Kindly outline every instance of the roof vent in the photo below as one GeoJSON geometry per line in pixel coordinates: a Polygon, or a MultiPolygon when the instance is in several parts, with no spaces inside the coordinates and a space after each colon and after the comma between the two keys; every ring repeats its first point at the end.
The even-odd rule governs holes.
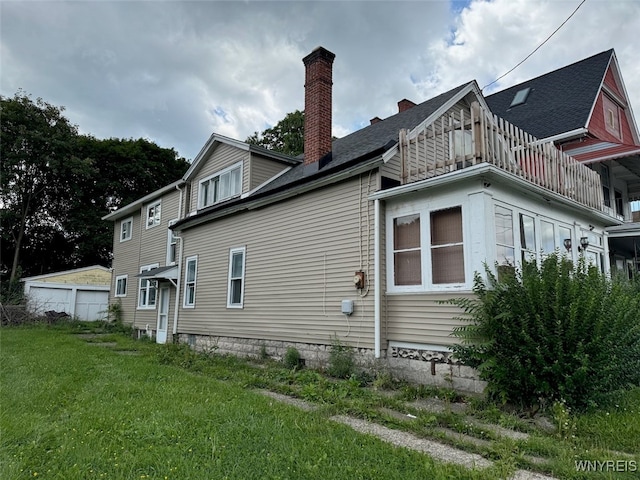
{"type": "Polygon", "coordinates": [[[515,95],[511,103],[509,108],[522,104],[526,103],[526,101],[531,89],[532,88],[528,87],[518,91],[515,95]]]}

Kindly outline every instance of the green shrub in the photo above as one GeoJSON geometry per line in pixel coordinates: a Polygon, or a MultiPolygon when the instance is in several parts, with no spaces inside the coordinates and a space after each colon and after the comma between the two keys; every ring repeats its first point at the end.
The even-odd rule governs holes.
{"type": "Polygon", "coordinates": [[[343,379],[351,377],[354,372],[354,363],[353,352],[351,348],[341,344],[339,340],[336,337],[332,343],[329,359],[329,366],[327,372],[330,376],[343,379]]]}
{"type": "Polygon", "coordinates": [[[283,362],[286,367],[292,369],[301,367],[301,357],[299,351],[293,347],[289,347],[287,350],[283,359],[283,362]]]}
{"type": "Polygon", "coordinates": [[[468,316],[466,325],[456,328],[452,334],[463,342],[453,347],[455,354],[465,363],[479,369],[482,378],[487,380],[489,398],[528,407],[550,405],[555,401],[564,401],[568,407],[581,409],[602,402],[608,393],[640,384],[640,289],[637,283],[619,279],[609,279],[581,259],[577,265],[556,254],[546,256],[539,268],[535,262],[526,262],[511,275],[502,275],[499,281],[487,268],[487,282],[476,273],[474,284],[475,299],[456,299],[449,301],[462,308],[468,316]]]}

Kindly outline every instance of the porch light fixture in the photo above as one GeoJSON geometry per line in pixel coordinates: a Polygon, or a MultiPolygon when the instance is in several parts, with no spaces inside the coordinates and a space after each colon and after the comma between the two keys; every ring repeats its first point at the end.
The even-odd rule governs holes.
{"type": "Polygon", "coordinates": [[[583,251],[587,249],[589,245],[589,241],[588,237],[581,237],[580,240],[580,246],[578,249],[579,251],[583,251]]]}
{"type": "Polygon", "coordinates": [[[571,251],[572,243],[571,238],[565,238],[563,242],[565,249],[569,252],[571,251]]]}

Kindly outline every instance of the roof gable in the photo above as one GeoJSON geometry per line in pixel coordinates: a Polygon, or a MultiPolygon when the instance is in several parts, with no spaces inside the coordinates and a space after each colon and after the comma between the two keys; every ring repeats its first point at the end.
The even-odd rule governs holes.
{"type": "Polygon", "coordinates": [[[494,114],[517,126],[540,139],[548,138],[581,129],[587,128],[595,103],[614,53],[612,49],[511,87],[486,97],[487,103],[494,114]],[[512,107],[511,103],[518,92],[527,88],[531,88],[525,102],[512,107]]]}

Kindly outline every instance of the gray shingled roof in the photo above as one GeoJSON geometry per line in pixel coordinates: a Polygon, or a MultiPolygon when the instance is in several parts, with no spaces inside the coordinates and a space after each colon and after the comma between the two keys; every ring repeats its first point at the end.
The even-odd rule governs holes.
{"type": "Polygon", "coordinates": [[[612,49],[522,83],[486,97],[486,101],[493,113],[540,139],[572,131],[581,128],[586,128],[591,110],[603,81],[613,53],[612,49]],[[512,100],[517,92],[528,86],[531,90],[524,104],[510,107],[512,100]]]}
{"type": "MultiPolygon", "coordinates": [[[[357,160],[369,158],[377,153],[382,154],[397,142],[400,129],[410,129],[415,127],[431,115],[461,90],[473,82],[468,82],[404,111],[387,118],[379,122],[352,133],[342,138],[334,140],[332,144],[332,153],[330,162],[318,171],[313,177],[325,175],[357,160]]],[[[296,183],[304,178],[304,165],[298,165],[283,175],[268,184],[256,193],[260,194],[285,187],[289,184],[296,183]]]]}

